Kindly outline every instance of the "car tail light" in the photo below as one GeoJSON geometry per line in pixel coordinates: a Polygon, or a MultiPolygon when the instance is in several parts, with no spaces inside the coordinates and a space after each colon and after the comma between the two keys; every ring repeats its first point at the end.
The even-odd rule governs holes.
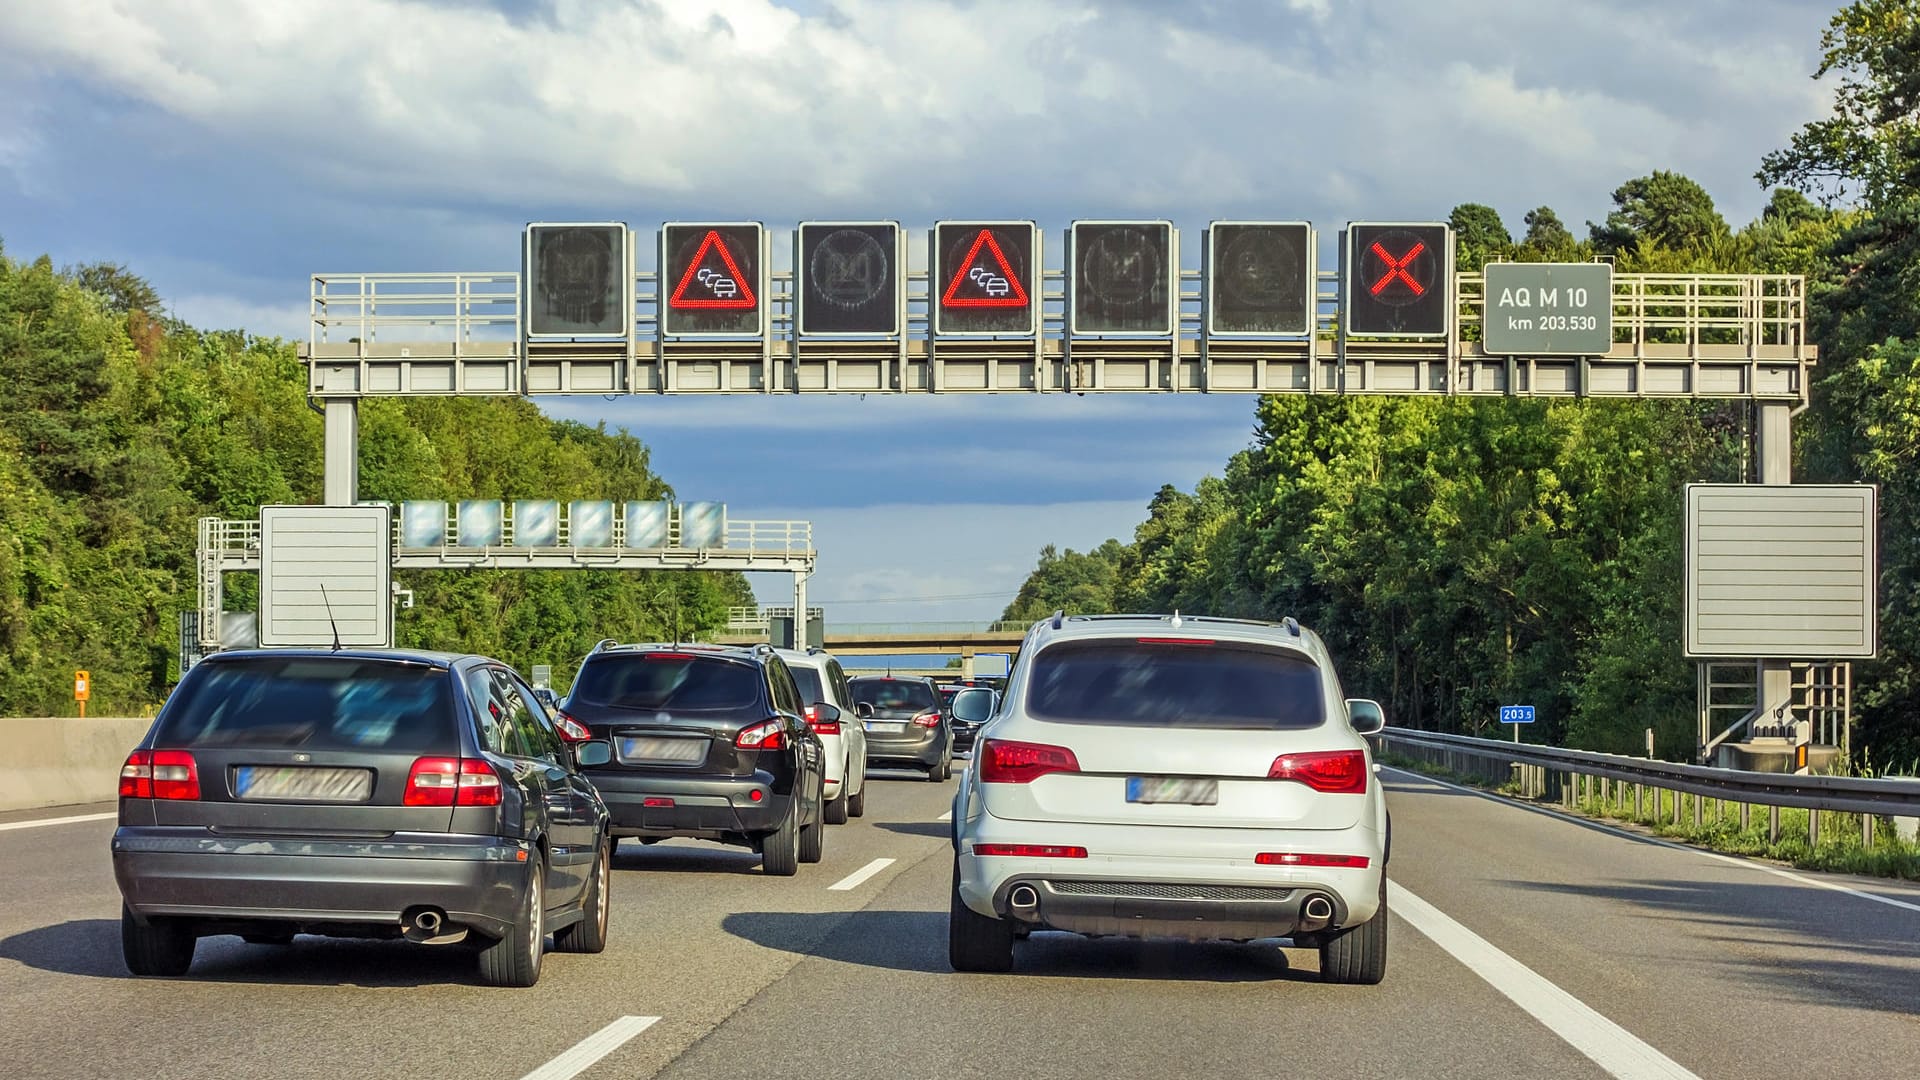
{"type": "Polygon", "coordinates": [[[1266,852],[1257,855],[1255,861],[1258,865],[1365,869],[1371,864],[1368,856],[1303,853],[1280,853],[1266,852]]]}
{"type": "Polygon", "coordinates": [[[643,659],[654,661],[679,661],[692,660],[697,658],[694,654],[682,652],[654,652],[643,654],[643,659]]]}
{"type": "Polygon", "coordinates": [[[588,727],[564,712],[556,710],[554,714],[555,728],[564,740],[569,743],[576,743],[590,741],[593,735],[588,727]]]}
{"type": "Polygon", "coordinates": [[[941,714],[936,710],[931,710],[914,716],[911,721],[914,725],[926,728],[933,728],[939,725],[941,714]]]}
{"type": "Polygon", "coordinates": [[[1027,783],[1049,773],[1074,773],[1080,771],[1077,759],[1070,749],[1051,745],[989,739],[985,741],[980,752],[980,781],[984,783],[1027,783]]]}
{"type": "Polygon", "coordinates": [[[665,797],[644,797],[642,804],[644,808],[673,808],[676,804],[674,799],[665,797]]]}
{"type": "Polygon", "coordinates": [[[118,793],[121,797],[181,800],[198,800],[201,796],[196,763],[190,752],[177,750],[135,750],[130,754],[121,771],[118,793]]]}
{"type": "Polygon", "coordinates": [[[416,760],[411,767],[402,800],[406,806],[497,806],[501,803],[502,789],[500,778],[488,762],[478,759],[424,757],[416,760]]]}
{"type": "Polygon", "coordinates": [[[1369,773],[1364,752],[1357,750],[1342,750],[1288,754],[1275,758],[1267,777],[1300,782],[1320,792],[1363,794],[1367,789],[1369,773]]]}
{"type": "Polygon", "coordinates": [[[1017,844],[977,844],[971,849],[976,856],[997,856],[1043,858],[1088,858],[1087,848],[1076,846],[1017,844]]]}
{"type": "Polygon", "coordinates": [[[1171,645],[1194,646],[1206,646],[1216,644],[1211,639],[1168,637],[1144,637],[1138,639],[1138,644],[1147,645],[1171,645]]]}
{"type": "Polygon", "coordinates": [[[738,735],[735,742],[736,748],[746,750],[769,750],[782,749],[787,745],[783,723],[777,719],[770,719],[742,730],[738,735]]]}

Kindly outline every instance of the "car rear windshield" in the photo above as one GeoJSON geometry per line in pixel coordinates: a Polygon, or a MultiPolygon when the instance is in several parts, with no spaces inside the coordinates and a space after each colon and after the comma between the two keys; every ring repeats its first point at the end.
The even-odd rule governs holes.
{"type": "Polygon", "coordinates": [[[1035,655],[1027,695],[1027,712],[1046,721],[1151,727],[1262,730],[1306,729],[1325,722],[1320,671],[1310,659],[1289,651],[1224,642],[1164,643],[1129,641],[1064,642],[1035,655]]]}
{"type": "Polygon", "coordinates": [[[430,665],[343,657],[263,657],[203,663],[167,710],[155,744],[164,747],[298,747],[303,749],[436,751],[458,748],[450,673],[430,665]]]}
{"type": "Polygon", "coordinates": [[[823,691],[821,678],[819,672],[813,669],[796,665],[789,665],[789,669],[797,685],[803,703],[808,705],[826,703],[826,697],[823,691]]]}
{"type": "Polygon", "coordinates": [[[675,711],[720,711],[749,709],[761,704],[763,679],[758,665],[729,659],[673,653],[645,653],[634,655],[602,655],[589,660],[579,671],[569,700],[612,708],[675,711]]]}
{"type": "Polygon", "coordinates": [[[936,707],[934,692],[926,683],[919,681],[878,678],[852,680],[850,688],[855,702],[868,704],[876,709],[928,709],[936,707]]]}

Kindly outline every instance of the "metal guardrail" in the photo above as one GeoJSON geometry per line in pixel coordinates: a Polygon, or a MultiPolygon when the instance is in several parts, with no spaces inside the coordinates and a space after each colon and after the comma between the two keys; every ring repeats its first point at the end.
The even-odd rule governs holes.
{"type": "MultiPolygon", "coordinates": [[[[1376,737],[1383,749],[1464,772],[1490,774],[1489,764],[1505,772],[1518,766],[1523,793],[1531,797],[1558,795],[1561,801],[1625,798],[1624,789],[1613,789],[1614,784],[1633,785],[1636,808],[1646,787],[1694,795],[1694,821],[1699,824],[1703,797],[1753,805],[1861,814],[1863,834],[1870,838],[1874,816],[1920,817],[1920,779],[1778,774],[1726,769],[1610,754],[1389,727],[1376,737]]],[[[1810,815],[1813,842],[1817,842],[1818,815],[1810,815]]],[[[1678,819],[1681,804],[1676,797],[1673,812],[1678,819]]]]}

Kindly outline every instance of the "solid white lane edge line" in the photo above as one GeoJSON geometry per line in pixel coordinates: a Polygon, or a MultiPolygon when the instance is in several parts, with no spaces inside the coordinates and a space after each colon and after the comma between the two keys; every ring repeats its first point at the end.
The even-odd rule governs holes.
{"type": "Polygon", "coordinates": [[[656,1016],[625,1016],[612,1022],[539,1068],[526,1075],[522,1080],[571,1080],[661,1019],[656,1016]]]}
{"type": "Polygon", "coordinates": [[[109,820],[117,817],[117,812],[100,813],[52,818],[0,823],[0,832],[74,823],[109,820]]]}
{"type": "Polygon", "coordinates": [[[953,810],[948,810],[938,817],[937,821],[942,822],[950,822],[953,817],[953,810]]]}
{"type": "Polygon", "coordinates": [[[1389,880],[1389,908],[1393,913],[1436,944],[1567,1043],[1618,1080],[1700,1080],[1688,1070],[1395,882],[1389,880]]]}
{"type": "Polygon", "coordinates": [[[1813,887],[1823,888],[1896,908],[1920,912],[1920,904],[1857,889],[1830,881],[1825,881],[1751,860],[1621,829],[1604,820],[1516,802],[1498,797],[1472,788],[1386,765],[1390,770],[1424,782],[1469,794],[1497,803],[1559,819],[1593,826],[1622,837],[1645,842],[1764,873],[1813,887]]]}
{"type": "Polygon", "coordinates": [[[877,858],[840,881],[828,887],[829,891],[849,891],[857,887],[895,862],[894,858],[877,858]]]}

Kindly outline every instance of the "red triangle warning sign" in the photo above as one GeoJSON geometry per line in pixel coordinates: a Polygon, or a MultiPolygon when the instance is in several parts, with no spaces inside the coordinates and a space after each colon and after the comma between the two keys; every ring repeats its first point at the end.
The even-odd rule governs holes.
{"type": "Polygon", "coordinates": [[[943,306],[949,308],[1025,308],[1030,301],[1018,274],[1013,270],[990,228],[982,228],[955,273],[941,300],[943,306]],[[990,260],[981,258],[983,248],[992,255],[990,260]]]}
{"type": "Polygon", "coordinates": [[[751,310],[757,306],[757,300],[750,283],[717,230],[709,230],[686,267],[669,301],[670,308],[684,310],[751,310]]]}

